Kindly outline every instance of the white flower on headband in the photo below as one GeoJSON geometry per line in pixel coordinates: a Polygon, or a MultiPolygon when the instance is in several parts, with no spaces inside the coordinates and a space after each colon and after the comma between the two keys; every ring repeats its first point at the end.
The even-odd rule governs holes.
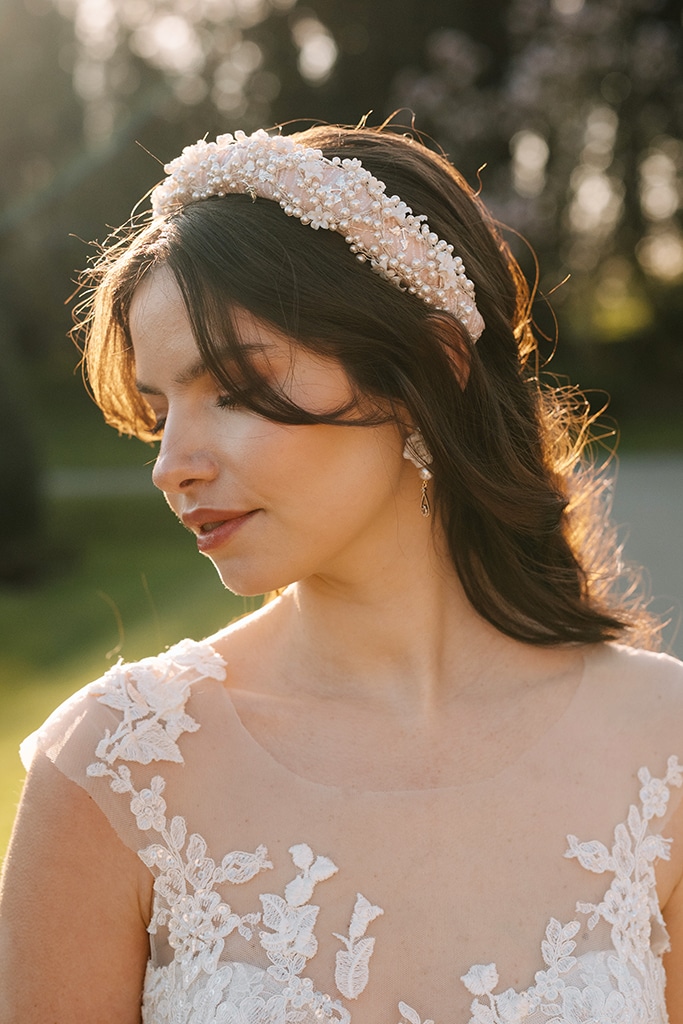
{"type": "Polygon", "coordinates": [[[462,258],[453,255],[453,247],[431,231],[424,215],[417,215],[397,196],[386,196],[386,185],[366,170],[358,159],[326,158],[320,150],[301,145],[293,136],[273,135],[259,130],[249,136],[240,131],[219,136],[215,142],[200,141],[184,149],[180,156],[164,167],[168,177],[152,191],[152,209],[156,218],[171,215],[193,201],[235,192],[277,201],[286,213],[315,228],[339,232],[360,261],[368,261],[374,271],[400,289],[415,295],[434,308],[452,313],[465,327],[474,342],[480,337],[485,325],[476,307],[474,285],[467,277],[462,258]]]}

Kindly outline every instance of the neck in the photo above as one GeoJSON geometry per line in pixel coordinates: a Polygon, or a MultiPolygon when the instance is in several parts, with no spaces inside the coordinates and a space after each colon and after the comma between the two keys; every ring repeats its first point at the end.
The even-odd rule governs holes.
{"type": "Polygon", "coordinates": [[[370,571],[359,566],[344,576],[316,576],[292,585],[277,601],[263,609],[270,656],[281,684],[287,691],[307,689],[322,696],[343,691],[348,698],[367,700],[370,694],[379,702],[428,707],[451,699],[458,691],[484,685],[492,664],[502,665],[520,645],[506,637],[479,616],[468,601],[449,558],[438,556],[430,532],[425,530],[423,551],[418,544],[378,565],[375,560],[370,571]]]}
{"type": "Polygon", "coordinates": [[[283,595],[254,615],[229,628],[231,644],[228,656],[238,678],[249,681],[249,686],[288,696],[331,698],[374,705],[387,713],[432,716],[462,697],[487,705],[498,697],[510,696],[519,685],[532,685],[560,673],[577,660],[577,653],[567,648],[538,648],[510,639],[481,617],[470,604],[448,555],[444,535],[424,522],[408,536],[399,535],[401,543],[386,544],[387,531],[340,561],[334,569],[288,586],[283,595]]]}

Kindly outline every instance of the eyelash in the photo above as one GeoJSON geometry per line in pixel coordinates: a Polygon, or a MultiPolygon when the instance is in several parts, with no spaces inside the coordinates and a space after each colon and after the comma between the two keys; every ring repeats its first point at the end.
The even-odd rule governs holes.
{"type": "MultiPolygon", "coordinates": [[[[216,402],[218,407],[224,409],[233,409],[237,407],[239,403],[235,398],[229,395],[218,395],[216,402]]],[[[153,426],[149,429],[149,433],[155,437],[159,437],[163,431],[166,423],[166,417],[162,417],[157,419],[153,426]]]]}
{"type": "Polygon", "coordinates": [[[225,394],[223,395],[219,395],[217,399],[217,404],[219,408],[232,409],[236,408],[239,404],[236,398],[230,395],[225,394]]]}

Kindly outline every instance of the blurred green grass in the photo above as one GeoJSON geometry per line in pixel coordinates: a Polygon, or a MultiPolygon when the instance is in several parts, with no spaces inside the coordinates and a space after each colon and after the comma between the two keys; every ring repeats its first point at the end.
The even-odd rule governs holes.
{"type": "Polygon", "coordinates": [[[49,507],[51,544],[60,547],[52,572],[31,588],[0,590],[0,615],[4,637],[0,658],[0,857],[4,854],[24,775],[18,756],[19,741],[42,722],[51,710],[71,693],[108,669],[120,656],[129,661],[155,653],[185,636],[202,638],[259,604],[257,600],[238,598],[223,589],[212,565],[197,554],[193,538],[175,521],[159,495],[146,496],[52,500],[49,507]]]}

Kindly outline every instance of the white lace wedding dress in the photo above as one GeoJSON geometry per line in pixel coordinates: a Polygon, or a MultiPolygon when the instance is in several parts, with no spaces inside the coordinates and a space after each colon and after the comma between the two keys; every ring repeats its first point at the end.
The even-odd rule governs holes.
{"type": "MultiPolygon", "coordinates": [[[[65,774],[89,792],[124,842],[137,852],[154,877],[154,900],[142,1017],[146,1024],[309,1024],[320,1021],[391,1024],[656,1024],[666,1021],[662,956],[668,942],[657,899],[655,863],[669,857],[669,841],[660,835],[672,787],[680,787],[683,776],[675,755],[638,769],[639,740],[611,742],[624,727],[616,710],[607,721],[590,718],[584,681],[563,718],[514,763],[492,777],[457,786],[423,790],[377,791],[329,786],[301,777],[274,759],[242,725],[225,684],[226,664],[207,642],[184,641],[161,656],[117,667],[67,701],[23,747],[24,760],[45,754],[65,774]],[[568,715],[584,718],[585,751],[564,749],[568,715]]],[[[624,694],[630,693],[626,658],[624,694]]]]}

